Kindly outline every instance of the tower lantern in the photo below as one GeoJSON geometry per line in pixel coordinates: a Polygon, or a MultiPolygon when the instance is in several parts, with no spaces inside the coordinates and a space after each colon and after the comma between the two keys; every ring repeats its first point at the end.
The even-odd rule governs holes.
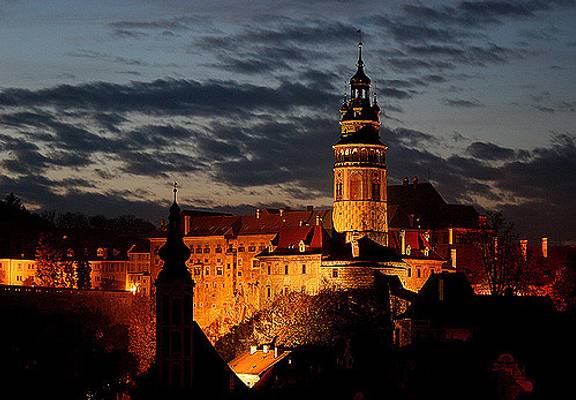
{"type": "Polygon", "coordinates": [[[333,221],[336,231],[346,233],[346,240],[351,241],[353,233],[357,237],[366,236],[383,245],[387,245],[387,236],[388,232],[387,213],[386,182],[387,178],[386,159],[387,146],[382,143],[379,138],[380,122],[380,109],[375,99],[371,103],[371,81],[364,71],[364,63],[362,57],[363,42],[359,42],[357,70],[350,80],[350,99],[346,99],[340,109],[340,138],[333,147],[335,160],[334,167],[334,196],[333,221]]]}

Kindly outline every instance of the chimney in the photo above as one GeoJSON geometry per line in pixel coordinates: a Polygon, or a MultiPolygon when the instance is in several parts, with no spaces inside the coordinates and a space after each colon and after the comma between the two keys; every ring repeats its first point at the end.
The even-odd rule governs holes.
{"type": "Polygon", "coordinates": [[[262,349],[263,353],[267,354],[269,349],[269,346],[267,345],[263,345],[262,349]]]}
{"type": "Polygon", "coordinates": [[[409,181],[408,177],[404,177],[402,181],[402,185],[404,186],[408,186],[409,181]]]}
{"type": "Polygon", "coordinates": [[[520,248],[523,259],[525,262],[527,259],[527,254],[528,240],[524,239],[523,239],[521,240],[520,241],[520,248]]]}
{"type": "Polygon", "coordinates": [[[453,228],[448,228],[448,243],[449,245],[453,245],[454,244],[453,235],[453,228]]]}
{"type": "Polygon", "coordinates": [[[315,220],[315,225],[317,226],[321,226],[322,224],[322,217],[321,219],[320,215],[316,215],[315,220]]]}
{"type": "Polygon", "coordinates": [[[251,346],[250,347],[250,353],[251,355],[256,353],[257,351],[257,346],[253,345],[251,346]]]}
{"type": "Polygon", "coordinates": [[[542,237],[541,240],[541,246],[542,256],[545,258],[549,257],[548,256],[548,238],[546,237],[542,237]]]}
{"type": "Polygon", "coordinates": [[[360,256],[360,252],[358,240],[355,238],[354,237],[351,241],[352,256],[353,258],[357,258],[360,256]]]}
{"type": "Polygon", "coordinates": [[[401,253],[403,256],[406,252],[406,231],[402,229],[403,230],[400,230],[401,251],[401,253]]]}
{"type": "Polygon", "coordinates": [[[256,215],[256,219],[260,219],[261,213],[261,211],[258,207],[256,210],[255,217],[256,215]]]}
{"type": "Polygon", "coordinates": [[[306,211],[308,212],[312,212],[314,211],[314,207],[311,205],[307,205],[306,207],[306,211]]]}
{"type": "Polygon", "coordinates": [[[413,186],[416,187],[418,185],[419,181],[417,176],[413,176],[412,181],[413,186]]]}
{"type": "Polygon", "coordinates": [[[451,250],[450,248],[450,256],[451,266],[455,268],[456,268],[457,264],[457,250],[456,248],[452,248],[451,250]]]}

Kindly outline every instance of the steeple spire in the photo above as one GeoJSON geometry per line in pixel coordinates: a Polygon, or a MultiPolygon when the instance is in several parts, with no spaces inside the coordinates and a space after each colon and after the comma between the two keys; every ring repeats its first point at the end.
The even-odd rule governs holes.
{"type": "Polygon", "coordinates": [[[363,68],[364,64],[362,58],[362,52],[363,42],[360,40],[358,44],[359,51],[359,55],[357,64],[358,68],[363,68]]]}
{"type": "Polygon", "coordinates": [[[177,201],[178,184],[174,181],[173,188],[173,203],[170,208],[168,229],[166,242],[159,251],[160,258],[165,262],[158,276],[158,281],[167,281],[180,280],[187,283],[193,282],[190,273],[185,263],[190,255],[190,250],[184,243],[181,228],[181,211],[177,201]]]}

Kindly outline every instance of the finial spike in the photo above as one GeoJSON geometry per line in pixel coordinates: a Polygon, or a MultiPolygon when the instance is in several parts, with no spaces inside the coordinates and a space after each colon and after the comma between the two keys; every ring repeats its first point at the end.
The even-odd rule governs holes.
{"type": "Polygon", "coordinates": [[[173,186],[173,200],[175,204],[177,201],[178,184],[177,182],[174,182],[172,186],[173,186]]]}
{"type": "Polygon", "coordinates": [[[359,49],[358,66],[359,68],[363,67],[362,52],[363,43],[362,38],[362,33],[361,29],[358,29],[359,37],[358,47],[359,49]]]}

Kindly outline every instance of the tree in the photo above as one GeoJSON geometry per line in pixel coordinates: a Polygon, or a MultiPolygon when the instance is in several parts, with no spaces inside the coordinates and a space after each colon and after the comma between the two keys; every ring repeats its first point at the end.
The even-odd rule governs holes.
{"type": "Polygon", "coordinates": [[[42,286],[53,287],[60,287],[73,288],[76,282],[74,266],[74,262],[66,257],[64,252],[58,240],[49,234],[44,233],[40,235],[37,243],[35,255],[36,265],[36,276],[39,280],[42,286]]]}
{"type": "Polygon", "coordinates": [[[501,212],[489,215],[487,227],[479,235],[474,242],[480,251],[482,266],[485,276],[489,292],[493,295],[502,295],[509,292],[516,294],[528,292],[528,288],[532,280],[530,275],[534,268],[535,260],[527,250],[521,248],[520,242],[512,224],[505,219],[501,212]]]}

